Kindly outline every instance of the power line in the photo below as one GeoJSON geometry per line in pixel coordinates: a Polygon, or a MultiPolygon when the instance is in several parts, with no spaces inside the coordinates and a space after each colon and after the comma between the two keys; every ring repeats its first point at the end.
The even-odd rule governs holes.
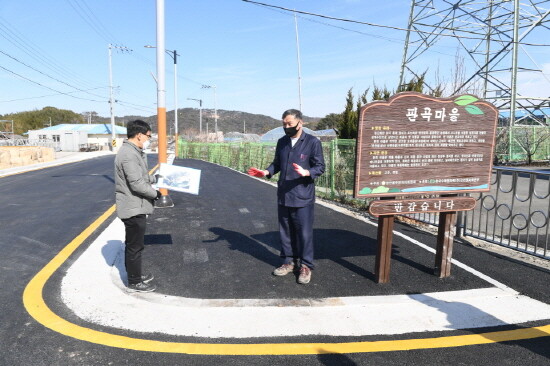
{"type": "MultiPolygon", "coordinates": [[[[291,12],[334,20],[382,28],[403,31],[417,32],[426,35],[432,35],[450,37],[456,38],[460,36],[455,34],[436,33],[418,30],[385,25],[368,22],[357,21],[355,20],[336,17],[292,9],[274,5],[259,2],[250,0],[241,0],[241,1],[264,7],[280,9],[289,12],[291,12]]],[[[439,28],[456,32],[461,32],[476,35],[480,34],[478,32],[455,28],[445,27],[437,27],[439,28]]],[[[460,38],[488,41],[488,37],[470,37],[461,35],[460,38]]],[[[531,46],[550,46],[550,44],[539,44],[519,42],[519,44],[531,46]]],[[[490,39],[491,41],[502,42],[500,39],[490,39]]]]}
{"type": "MultiPolygon", "coordinates": [[[[79,2],[83,4],[87,9],[89,13],[92,16],[94,20],[94,24],[98,24],[99,28],[103,29],[105,34],[111,38],[116,41],[117,39],[101,21],[95,14],[89,6],[85,0],[80,0],[79,2]]],[[[116,42],[119,43],[121,42],[116,42]]]]}
{"type": "MultiPolygon", "coordinates": [[[[4,55],[37,72],[55,81],[63,84],[79,91],[92,95],[96,97],[103,97],[103,96],[87,92],[87,91],[69,84],[63,81],[53,77],[33,67],[14,57],[1,50],[0,49],[0,53],[4,54],[4,55]]],[[[93,88],[96,89],[98,88],[93,88]]],[[[89,89],[92,90],[94,89],[89,89]]]]}
{"type": "Polygon", "coordinates": [[[101,23],[93,13],[88,6],[89,12],[80,5],[80,1],[66,0],[69,4],[78,15],[78,16],[85,21],[92,30],[104,40],[108,43],[121,43],[119,42],[113,42],[117,40],[109,32],[104,26],[100,28],[101,23]],[[92,16],[96,18],[95,21],[92,16]]]}
{"type": "MultiPolygon", "coordinates": [[[[60,93],[52,94],[39,96],[22,98],[15,99],[9,100],[0,100],[0,103],[13,102],[17,101],[21,101],[35,99],[39,99],[48,97],[57,96],[63,94],[72,94],[80,92],[78,91],[72,91],[74,92],[60,93]]],[[[94,88],[86,90],[85,91],[100,89],[105,88],[107,87],[97,87],[99,88],[94,88]]]]}
{"type": "MultiPolygon", "coordinates": [[[[306,21],[338,29],[355,33],[363,35],[370,37],[381,39],[400,44],[404,43],[402,39],[393,38],[370,33],[368,33],[352,29],[339,26],[325,22],[312,19],[307,17],[301,16],[296,16],[299,18],[306,21]]],[[[448,56],[455,56],[450,54],[431,49],[428,51],[435,53],[448,56]]],[[[268,10],[282,14],[287,15],[292,15],[287,13],[289,12],[268,8],[268,10]]],[[[457,47],[451,46],[440,45],[439,47],[451,48],[455,48],[457,47]]],[[[422,46],[427,49],[430,47],[422,46]]]]}
{"type": "Polygon", "coordinates": [[[38,85],[42,87],[55,92],[61,94],[69,96],[73,98],[90,101],[97,102],[101,102],[103,103],[107,101],[101,101],[84,98],[74,96],[67,92],[62,92],[60,91],[44,85],[40,83],[23,76],[0,65],[0,68],[8,72],[34,84],[38,85]]]}
{"type": "Polygon", "coordinates": [[[0,18],[0,35],[17,48],[19,49],[43,66],[54,72],[56,74],[68,79],[72,79],[81,84],[85,84],[89,86],[94,86],[90,82],[80,78],[78,74],[72,72],[66,67],[58,63],[30,41],[25,39],[25,37],[18,31],[11,24],[1,17],[0,18]]]}
{"type": "MultiPolygon", "coordinates": [[[[151,60],[136,52],[137,53],[132,53],[131,56],[142,62],[147,64],[153,67],[156,67],[156,64],[151,60]]],[[[178,74],[178,79],[180,79],[188,81],[194,83],[198,85],[203,85],[204,83],[203,82],[199,82],[195,80],[189,78],[178,74]]],[[[166,68],[166,73],[169,74],[173,74],[172,68],[167,65],[166,68]]]]}
{"type": "Polygon", "coordinates": [[[148,109],[151,108],[146,106],[141,106],[131,103],[126,102],[119,100],[117,100],[117,103],[121,105],[121,106],[130,107],[134,109],[144,111],[142,112],[147,112],[153,114],[151,115],[156,114],[156,110],[152,109],[148,109]]]}

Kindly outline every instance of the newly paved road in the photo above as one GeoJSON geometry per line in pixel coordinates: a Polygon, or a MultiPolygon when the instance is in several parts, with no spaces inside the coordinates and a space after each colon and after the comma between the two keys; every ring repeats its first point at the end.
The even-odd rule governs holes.
{"type": "MultiPolygon", "coordinates": [[[[546,330],[531,330],[531,339],[456,347],[462,338],[481,333],[480,338],[492,341],[499,339],[497,331],[522,329],[550,325],[549,317],[502,326],[460,327],[474,314],[479,320],[500,323],[503,317],[535,317],[534,307],[517,309],[510,315],[503,309],[484,309],[472,307],[469,299],[438,300],[436,293],[473,294],[502,285],[511,297],[531,301],[543,311],[550,300],[548,271],[477,249],[460,242],[456,243],[453,257],[467,266],[454,266],[451,278],[441,280],[432,275],[433,255],[404,236],[394,236],[391,284],[377,285],[373,279],[376,226],[320,205],[316,207],[315,232],[318,268],[309,286],[299,286],[294,277],[274,278],[269,273],[278,262],[275,193],[274,187],[225,168],[193,160],[176,160],[175,164],[199,168],[203,172],[199,197],[171,192],[175,205],[174,209],[157,210],[149,219],[145,265],[157,277],[158,293],[151,297],[130,295],[124,292],[120,258],[120,228],[110,215],[90,235],[78,235],[113,205],[112,155],[47,169],[0,178],[0,201],[5,208],[0,214],[1,245],[0,270],[2,277],[0,328],[0,365],[114,365],[137,364],[149,365],[258,364],[263,365],[300,364],[342,365],[447,364],[546,365],[550,356],[550,337],[546,330]],[[445,330],[413,331],[395,334],[374,330],[388,318],[388,328],[398,329],[399,323],[418,314],[389,314],[399,295],[426,308],[428,316],[439,315],[446,321],[445,330]],[[356,317],[356,333],[330,334],[345,322],[346,306],[357,299],[372,319],[371,330],[356,317]],[[209,325],[228,333],[215,336],[185,334],[192,323],[207,320],[222,319],[209,325]],[[390,350],[394,341],[416,340],[409,348],[428,348],[388,352],[365,352],[369,345],[386,341],[390,350]],[[67,259],[54,264],[51,276],[43,274],[43,268],[75,238],[83,241],[67,259]],[[252,356],[200,355],[201,351],[229,353],[249,344],[252,356]],[[156,308],[160,319],[167,316],[172,320],[172,328],[163,331],[138,327],[162,325],[155,317],[156,308]],[[187,310],[190,314],[203,314],[204,319],[190,318],[188,325],[177,323],[187,310]],[[109,294],[110,306],[101,310],[100,293],[109,294]],[[45,282],[44,287],[28,285],[37,273],[45,282]],[[248,325],[239,319],[250,319],[256,309],[263,317],[248,325]],[[300,351],[301,347],[315,350],[314,354],[289,355],[300,351]],[[23,292],[27,286],[26,303],[34,317],[30,316],[23,304],[23,292]],[[456,346],[429,349],[443,341],[456,346]],[[273,334],[275,328],[286,329],[288,334],[273,334]],[[296,316],[288,329],[284,321],[296,316]],[[332,318],[322,311],[338,311],[332,318]],[[41,305],[42,300],[53,313],[48,313],[41,305]],[[481,277],[469,268],[480,271],[488,277],[481,277]],[[352,344],[359,344],[359,349],[349,351],[352,344]],[[381,304],[374,315],[372,305],[381,304]],[[200,353],[192,355],[177,352],[200,353]]],[[[435,237],[405,226],[397,226],[396,231],[432,248],[435,237]]],[[[357,316],[357,308],[350,307],[349,317],[357,316]]],[[[425,326],[420,318],[416,324],[425,326]]]]}

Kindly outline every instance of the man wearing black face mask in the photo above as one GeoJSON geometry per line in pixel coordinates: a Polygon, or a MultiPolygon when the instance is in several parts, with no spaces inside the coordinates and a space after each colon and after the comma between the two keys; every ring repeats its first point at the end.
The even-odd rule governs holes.
{"type": "Polygon", "coordinates": [[[278,216],[283,264],[272,272],[274,276],[283,276],[290,273],[299,268],[298,284],[309,284],[311,277],[311,271],[314,267],[313,259],[314,255],[313,242],[313,225],[315,194],[314,179],[323,174],[325,167],[321,142],[316,138],[303,131],[302,113],[298,110],[290,109],[283,113],[282,118],[285,135],[278,140],[274,159],[272,163],[265,171],[252,167],[248,171],[248,175],[271,178],[275,174],[280,172],[277,194],[278,200],[278,216]]]}

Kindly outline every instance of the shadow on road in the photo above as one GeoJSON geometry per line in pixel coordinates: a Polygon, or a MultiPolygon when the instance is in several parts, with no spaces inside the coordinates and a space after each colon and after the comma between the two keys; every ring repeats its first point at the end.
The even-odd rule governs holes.
{"type": "Polygon", "coordinates": [[[113,178],[111,176],[103,174],[80,174],[76,175],[53,175],[50,177],[57,178],[76,177],[101,177],[106,179],[114,184],[115,182],[113,178]]]}
{"type": "Polygon", "coordinates": [[[118,240],[108,240],[106,244],[101,248],[102,255],[106,263],[110,267],[116,267],[116,268],[123,283],[126,283],[127,279],[126,271],[124,265],[124,254],[123,245],[122,241],[118,240]],[[122,256],[122,260],[119,260],[119,256],[122,256]]]}
{"type": "MultiPolygon", "coordinates": [[[[347,355],[343,354],[326,354],[322,353],[317,356],[319,361],[322,365],[331,366],[355,366],[359,364],[350,359],[347,355]]],[[[324,352],[321,349],[320,352],[324,352]]]]}
{"type": "Polygon", "coordinates": [[[448,329],[453,330],[459,329],[470,331],[490,341],[504,344],[512,346],[519,346],[527,349],[534,353],[550,358],[550,333],[537,329],[509,324],[469,304],[458,302],[451,302],[439,300],[424,294],[414,294],[409,297],[427,306],[434,307],[447,316],[448,324],[448,329]],[[518,338],[518,340],[505,340],[511,338],[518,338]],[[517,334],[509,333],[513,331],[517,334]],[[502,328],[506,325],[506,329],[502,328]]]}
{"type": "MultiPolygon", "coordinates": [[[[377,240],[351,231],[336,229],[314,229],[315,260],[329,260],[362,277],[375,281],[375,274],[347,259],[353,257],[362,257],[375,256],[377,249],[377,240]]],[[[227,241],[230,250],[236,250],[253,257],[272,266],[278,266],[281,262],[279,255],[280,247],[279,232],[273,231],[248,236],[240,232],[229,230],[219,227],[213,227],[208,230],[217,235],[216,239],[203,241],[208,244],[222,241],[227,241]]],[[[433,274],[433,269],[422,264],[400,255],[399,246],[394,244],[392,251],[392,260],[398,261],[424,273],[433,274]]]]}

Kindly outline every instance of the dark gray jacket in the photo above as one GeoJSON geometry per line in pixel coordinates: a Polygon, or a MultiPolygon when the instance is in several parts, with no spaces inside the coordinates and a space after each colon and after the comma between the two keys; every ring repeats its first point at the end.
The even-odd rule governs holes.
{"type": "Polygon", "coordinates": [[[293,148],[290,137],[286,136],[281,137],[277,143],[276,150],[273,162],[267,169],[269,172],[268,178],[270,178],[278,172],[280,172],[278,183],[278,204],[287,207],[305,207],[315,202],[315,188],[314,179],[320,176],[324,173],[325,167],[322,145],[318,138],[303,132],[293,148]],[[310,176],[304,177],[300,176],[294,169],[292,165],[294,162],[310,172],[310,176]]]}
{"type": "Polygon", "coordinates": [[[146,156],[142,149],[127,140],[126,139],[117,154],[115,161],[115,188],[116,206],[117,214],[120,219],[126,219],[141,214],[151,214],[154,208],[153,201],[157,195],[157,191],[150,185],[156,182],[155,176],[149,174],[146,156]]]}

